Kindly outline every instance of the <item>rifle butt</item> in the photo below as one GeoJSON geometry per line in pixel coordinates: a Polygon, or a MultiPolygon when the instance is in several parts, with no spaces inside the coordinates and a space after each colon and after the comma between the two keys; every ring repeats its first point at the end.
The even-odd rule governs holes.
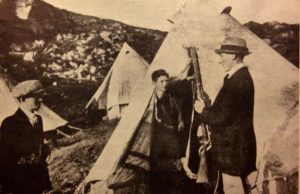
{"type": "Polygon", "coordinates": [[[208,172],[207,161],[206,155],[205,152],[202,151],[200,155],[199,167],[198,170],[196,179],[196,183],[200,183],[209,184],[208,172]]]}

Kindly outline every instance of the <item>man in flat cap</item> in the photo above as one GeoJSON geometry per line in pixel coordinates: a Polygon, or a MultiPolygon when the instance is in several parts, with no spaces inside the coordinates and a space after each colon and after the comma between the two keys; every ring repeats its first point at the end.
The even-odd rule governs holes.
{"type": "Polygon", "coordinates": [[[2,123],[0,133],[0,184],[4,193],[23,194],[39,194],[52,188],[47,167],[46,159],[51,151],[48,146],[44,144],[44,139],[42,118],[34,112],[40,108],[44,90],[40,81],[36,80],[29,80],[19,83],[12,91],[14,97],[19,101],[19,108],[14,115],[7,117],[2,123]]]}
{"type": "MultiPolygon", "coordinates": [[[[209,124],[211,128],[212,156],[214,169],[217,169],[216,182],[218,193],[227,193],[226,188],[232,187],[232,181],[228,183],[229,179],[237,182],[240,189],[237,193],[243,193],[247,194],[251,192],[251,187],[247,178],[249,174],[256,170],[256,142],[253,123],[254,97],[254,86],[252,78],[247,68],[243,62],[244,57],[250,53],[244,39],[237,37],[227,37],[223,42],[220,49],[214,50],[220,57],[220,63],[224,68],[227,74],[224,79],[224,83],[211,107],[204,107],[203,101],[196,101],[195,106],[196,114],[198,122],[209,124]]],[[[236,193],[231,190],[229,193],[236,193]]]]}

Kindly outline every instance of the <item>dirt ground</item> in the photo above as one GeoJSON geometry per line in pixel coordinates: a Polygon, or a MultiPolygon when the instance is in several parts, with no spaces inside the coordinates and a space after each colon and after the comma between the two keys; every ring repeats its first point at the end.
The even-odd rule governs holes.
{"type": "Polygon", "coordinates": [[[54,194],[69,194],[74,193],[76,188],[85,178],[95,162],[99,156],[105,145],[112,133],[117,123],[116,121],[105,121],[91,128],[83,130],[82,132],[79,132],[68,138],[64,137],[64,138],[57,139],[52,151],[50,159],[48,162],[48,167],[51,179],[53,186],[53,190],[49,193],[54,194]]]}

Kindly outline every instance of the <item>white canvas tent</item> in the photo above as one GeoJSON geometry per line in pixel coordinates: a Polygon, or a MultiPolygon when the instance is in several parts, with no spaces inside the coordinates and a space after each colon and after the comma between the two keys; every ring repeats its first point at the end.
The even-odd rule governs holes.
{"type": "Polygon", "coordinates": [[[276,130],[269,139],[265,142],[262,154],[260,158],[258,169],[257,186],[260,190],[262,190],[266,193],[275,194],[294,193],[298,193],[298,186],[299,150],[299,108],[297,103],[290,111],[288,111],[284,121],[276,130]]]}
{"type": "MultiPolygon", "coordinates": [[[[14,114],[18,108],[18,103],[16,99],[12,96],[10,89],[8,85],[9,84],[6,80],[2,74],[0,74],[0,97],[1,95],[0,104],[1,109],[0,114],[0,125],[4,119],[9,116],[14,114]]],[[[42,117],[43,121],[43,126],[44,132],[45,132],[56,129],[62,126],[67,125],[68,122],[59,116],[45,105],[43,103],[42,105],[38,112],[36,113],[38,114],[42,117]]]]}
{"type": "MultiPolygon", "coordinates": [[[[254,81],[255,89],[254,125],[257,142],[257,164],[262,158],[262,151],[265,143],[284,122],[287,117],[287,113],[298,102],[298,69],[280,55],[257,36],[247,29],[229,14],[230,8],[221,14],[222,10],[215,9],[218,0],[190,0],[174,19],[174,24],[154,59],[144,79],[135,88],[133,97],[126,113],[122,118],[94,166],[85,180],[84,184],[98,181],[98,184],[94,184],[95,191],[99,193],[99,189],[105,187],[105,181],[114,173],[118,166],[120,160],[124,153],[148,105],[151,96],[153,92],[153,87],[151,81],[151,73],[157,69],[163,68],[173,76],[177,75],[185,68],[188,63],[189,59],[184,45],[194,46],[198,48],[198,54],[201,67],[204,88],[213,101],[222,84],[224,75],[224,71],[219,62],[218,57],[213,50],[219,47],[226,36],[238,36],[243,38],[247,41],[249,49],[252,53],[245,58],[245,64],[248,66],[254,81]]],[[[296,121],[291,123],[292,127],[298,135],[299,129],[298,118],[295,117],[296,121]]]]}
{"type": "Polygon", "coordinates": [[[96,103],[98,109],[105,109],[106,107],[108,117],[109,119],[120,118],[128,105],[132,94],[132,90],[133,86],[141,80],[145,75],[148,68],[148,63],[133,49],[126,43],[124,43],[122,48],[109,72],[106,76],[103,82],[91,99],[86,106],[87,109],[94,103],[96,103]]]}

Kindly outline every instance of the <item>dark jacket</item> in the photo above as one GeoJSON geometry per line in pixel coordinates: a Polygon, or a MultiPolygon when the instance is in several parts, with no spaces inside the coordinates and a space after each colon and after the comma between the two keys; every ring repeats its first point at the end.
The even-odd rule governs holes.
{"type": "Polygon", "coordinates": [[[174,96],[167,92],[159,99],[155,96],[156,100],[155,107],[154,106],[153,131],[151,140],[150,159],[150,163],[149,184],[151,193],[180,193],[182,181],[183,177],[181,173],[181,164],[180,159],[184,153],[180,144],[180,131],[178,126],[179,122],[182,122],[182,119],[179,106],[174,96]]]}
{"type": "Polygon", "coordinates": [[[2,123],[0,133],[0,171],[1,176],[0,178],[1,184],[7,192],[9,191],[15,193],[40,193],[45,190],[50,189],[51,185],[46,162],[45,161],[45,155],[44,151],[45,147],[44,142],[44,137],[43,130],[42,119],[39,115],[37,124],[33,127],[28,118],[22,110],[18,109],[15,114],[5,119],[2,123]],[[30,160],[30,156],[32,156],[32,160],[30,160]]]}
{"type": "Polygon", "coordinates": [[[151,140],[151,151],[150,155],[155,166],[164,163],[165,159],[167,164],[169,159],[178,159],[182,157],[184,153],[180,144],[180,131],[178,127],[179,122],[182,122],[182,119],[178,104],[177,103],[175,98],[170,93],[166,93],[159,99],[157,98],[154,114],[154,119],[153,123],[154,125],[153,136],[151,140]]]}
{"type": "Polygon", "coordinates": [[[211,127],[212,155],[215,166],[222,172],[235,176],[245,176],[256,170],[256,141],[254,132],[253,121],[254,97],[254,86],[253,81],[247,67],[243,67],[235,73],[228,79],[224,79],[224,83],[217,96],[211,108],[205,108],[201,114],[197,116],[201,121],[210,125],[211,127]]]}
{"type": "Polygon", "coordinates": [[[183,156],[185,156],[188,142],[189,142],[189,156],[188,165],[190,169],[193,173],[197,173],[199,166],[200,156],[198,151],[200,146],[199,141],[197,135],[198,123],[192,122],[191,121],[192,116],[193,112],[193,107],[196,90],[195,85],[192,80],[183,79],[185,80],[178,80],[170,82],[169,86],[169,90],[174,93],[178,100],[180,106],[182,118],[184,123],[184,130],[180,131],[180,137],[181,141],[180,144],[182,148],[183,152],[183,156]],[[191,134],[189,133],[191,129],[191,134]]]}

